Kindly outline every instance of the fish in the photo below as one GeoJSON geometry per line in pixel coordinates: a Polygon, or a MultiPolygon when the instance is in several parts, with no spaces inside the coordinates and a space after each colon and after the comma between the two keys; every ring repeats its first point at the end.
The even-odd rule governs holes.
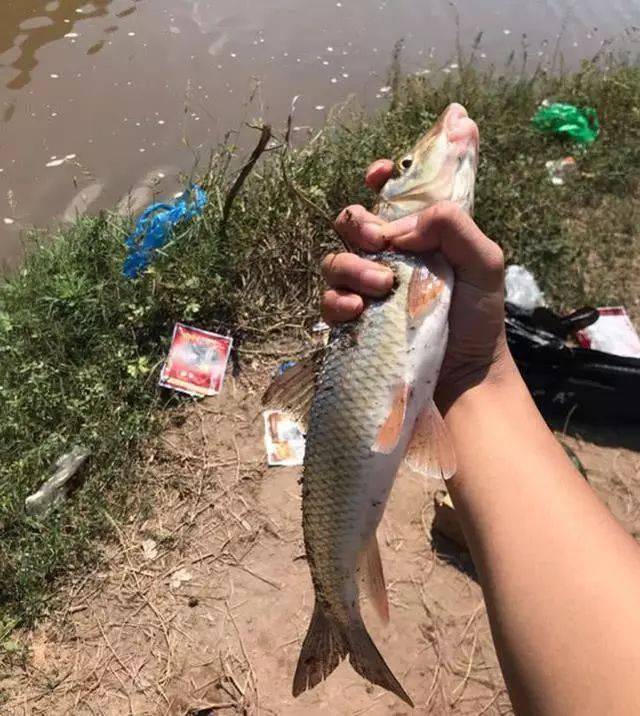
{"type": "MultiPolygon", "coordinates": [[[[456,472],[456,459],[447,428],[432,398],[447,346],[449,309],[454,281],[453,270],[440,253],[423,256],[387,251],[367,257],[390,267],[395,277],[393,293],[381,300],[369,300],[358,319],[333,328],[327,345],[275,378],[263,398],[264,404],[285,409],[303,423],[306,433],[306,447],[302,477],[302,516],[305,549],[315,594],[315,605],[294,676],[292,692],[295,697],[321,683],[346,657],[357,673],[413,706],[413,702],[386,663],[369,634],[360,610],[360,589],[364,586],[382,622],[389,621],[389,606],[376,533],[401,463],[426,476],[449,478],[456,472]]],[[[397,163],[393,174],[380,191],[373,211],[386,222],[419,212],[445,199],[472,213],[478,157],[478,129],[460,104],[450,104],[429,131],[397,163]]]]}

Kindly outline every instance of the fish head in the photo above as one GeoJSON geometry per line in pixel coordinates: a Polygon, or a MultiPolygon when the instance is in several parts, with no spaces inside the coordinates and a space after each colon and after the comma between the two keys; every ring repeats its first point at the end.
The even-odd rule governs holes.
{"type": "Polygon", "coordinates": [[[440,201],[452,201],[471,214],[473,207],[475,178],[478,160],[479,134],[477,126],[462,105],[454,103],[446,108],[436,123],[416,144],[410,152],[406,154],[396,163],[394,175],[387,181],[380,192],[376,208],[379,215],[386,220],[394,220],[426,209],[440,201]]]}

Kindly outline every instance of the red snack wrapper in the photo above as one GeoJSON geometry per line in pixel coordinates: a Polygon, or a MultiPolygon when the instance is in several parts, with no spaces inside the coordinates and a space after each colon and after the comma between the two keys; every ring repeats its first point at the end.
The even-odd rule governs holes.
{"type": "Polygon", "coordinates": [[[217,395],[221,389],[232,344],[231,338],[184,325],[179,323],[175,325],[172,341],[167,360],[162,370],[159,382],[161,386],[199,397],[217,395]]]}

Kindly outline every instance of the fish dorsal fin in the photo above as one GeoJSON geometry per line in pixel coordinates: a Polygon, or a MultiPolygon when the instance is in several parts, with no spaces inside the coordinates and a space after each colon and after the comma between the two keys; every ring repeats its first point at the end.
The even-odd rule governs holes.
{"type": "Polygon", "coordinates": [[[456,458],[449,432],[434,402],[430,400],[417,418],[405,458],[405,463],[411,470],[427,477],[448,479],[454,475],[457,469],[456,458]]]}
{"type": "Polygon", "coordinates": [[[285,411],[293,416],[307,430],[309,412],[315,391],[317,375],[321,367],[325,348],[321,348],[288,368],[274,378],[262,398],[262,404],[266,407],[285,411]]]}
{"type": "Polygon", "coordinates": [[[377,538],[375,532],[360,555],[359,565],[362,582],[373,605],[379,617],[384,624],[389,623],[389,607],[386,586],[377,538]]]}
{"type": "Polygon", "coordinates": [[[376,439],[372,447],[372,451],[384,454],[391,454],[397,446],[403,429],[410,390],[408,384],[403,382],[398,385],[393,392],[389,411],[387,416],[380,428],[376,439]]]}

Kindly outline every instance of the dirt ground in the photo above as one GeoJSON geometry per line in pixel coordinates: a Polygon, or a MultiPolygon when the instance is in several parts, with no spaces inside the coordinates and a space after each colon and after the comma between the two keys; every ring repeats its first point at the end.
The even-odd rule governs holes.
{"type": "MultiPolygon", "coordinates": [[[[29,648],[0,682],[7,699],[0,707],[1,714],[136,714],[283,714],[406,715],[412,711],[391,695],[367,684],[344,663],[324,684],[294,700],[290,692],[294,668],[310,615],[313,599],[301,534],[299,468],[266,468],[259,401],[262,386],[255,373],[247,372],[240,381],[228,380],[223,395],[194,405],[148,457],[138,513],[117,532],[117,541],[105,546],[106,565],[77,578],[68,588],[63,611],[20,638],[29,648]]],[[[381,652],[416,704],[415,713],[492,715],[512,713],[493,647],[483,601],[469,556],[432,531],[433,493],[442,486],[405,473],[399,475],[379,533],[391,604],[391,624],[384,629],[365,604],[365,616],[381,652]]],[[[563,438],[582,459],[594,487],[632,534],[640,534],[640,461],[638,431],[593,433],[574,427],[572,437],[563,438]]]]}

